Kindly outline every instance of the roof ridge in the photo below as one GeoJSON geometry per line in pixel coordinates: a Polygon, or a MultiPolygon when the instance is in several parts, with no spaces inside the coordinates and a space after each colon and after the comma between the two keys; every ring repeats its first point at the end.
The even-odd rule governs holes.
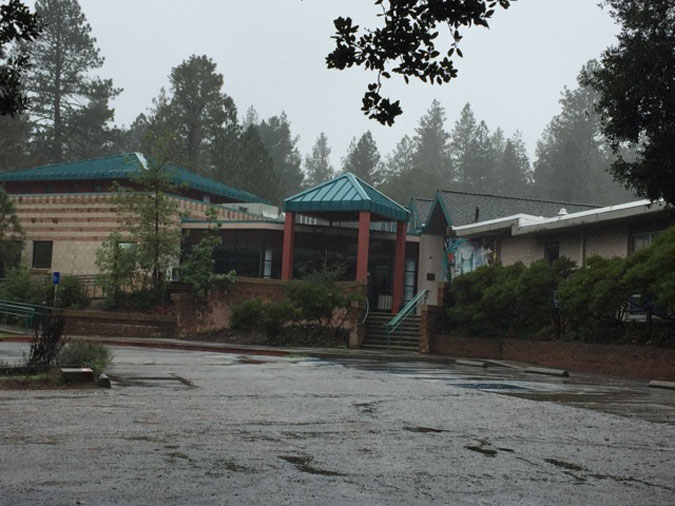
{"type": "Polygon", "coordinates": [[[56,167],[61,165],[65,165],[88,162],[96,161],[100,160],[116,158],[120,158],[132,155],[138,159],[137,152],[129,152],[120,154],[113,155],[109,155],[98,157],[67,161],[49,163],[47,164],[22,168],[18,169],[12,169],[4,172],[24,171],[31,170],[35,170],[56,167]]]}
{"type": "MultiPolygon", "coordinates": [[[[388,196],[357,176],[350,172],[345,172],[345,174],[348,174],[357,180],[357,182],[368,187],[381,195],[390,202],[395,205],[407,212],[408,210],[403,206],[388,196]]],[[[367,199],[372,201],[371,197],[366,194],[367,199]]]]}
{"type": "Polygon", "coordinates": [[[506,199],[515,200],[520,200],[545,203],[573,205],[590,207],[595,208],[600,208],[604,206],[596,204],[585,203],[565,201],[553,200],[540,199],[529,197],[519,197],[503,195],[498,195],[487,193],[472,192],[451,190],[440,190],[439,188],[438,192],[443,193],[452,193],[466,195],[482,196],[506,199]]]}

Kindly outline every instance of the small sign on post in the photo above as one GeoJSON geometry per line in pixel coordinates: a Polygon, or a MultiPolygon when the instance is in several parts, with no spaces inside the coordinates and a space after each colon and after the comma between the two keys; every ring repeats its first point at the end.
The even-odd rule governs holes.
{"type": "Polygon", "coordinates": [[[60,282],[60,272],[56,271],[54,271],[52,276],[52,280],[54,285],[54,294],[53,307],[56,307],[58,286],[60,282]]]}

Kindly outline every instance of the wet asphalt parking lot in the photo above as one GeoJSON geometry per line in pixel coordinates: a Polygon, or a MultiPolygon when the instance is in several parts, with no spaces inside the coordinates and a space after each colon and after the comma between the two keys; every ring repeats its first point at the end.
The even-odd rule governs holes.
{"type": "MultiPolygon", "coordinates": [[[[675,505],[675,391],[647,389],[646,384],[581,374],[566,378],[532,376],[501,367],[485,369],[431,363],[348,360],[325,361],[300,357],[284,358],[114,347],[113,389],[0,391],[0,505],[219,504],[516,505],[675,505]]],[[[0,360],[17,361],[28,345],[0,342],[0,360]]]]}

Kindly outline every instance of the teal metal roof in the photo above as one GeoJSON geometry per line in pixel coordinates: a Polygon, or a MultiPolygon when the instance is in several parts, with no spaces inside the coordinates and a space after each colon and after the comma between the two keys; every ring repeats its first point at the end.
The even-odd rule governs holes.
{"type": "MultiPolygon", "coordinates": [[[[98,179],[126,179],[134,176],[146,165],[146,161],[141,153],[129,153],[120,155],[50,165],[28,169],[24,169],[0,172],[0,182],[17,182],[40,181],[98,179]]],[[[219,182],[191,172],[183,168],[177,167],[172,167],[174,174],[172,179],[174,183],[241,202],[266,202],[265,200],[251,193],[236,189],[219,182]]]]}
{"type": "Polygon", "coordinates": [[[349,215],[366,209],[381,218],[408,222],[409,211],[362,180],[351,173],[347,172],[338,177],[285,199],[283,203],[283,210],[325,217],[336,220],[343,219],[345,215],[349,215]]]}

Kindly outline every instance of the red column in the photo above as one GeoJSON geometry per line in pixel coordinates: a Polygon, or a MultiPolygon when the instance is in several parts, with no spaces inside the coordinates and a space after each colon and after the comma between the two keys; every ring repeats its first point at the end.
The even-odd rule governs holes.
{"type": "Polygon", "coordinates": [[[357,255],[356,280],[359,281],[367,281],[368,267],[369,239],[371,216],[370,211],[359,211],[359,218],[358,240],[357,255]]]}
{"type": "Polygon", "coordinates": [[[286,212],[283,241],[282,258],[282,263],[281,276],[282,280],[289,280],[293,278],[294,239],[295,229],[295,212],[286,212]]]}
{"type": "Polygon", "coordinates": [[[403,301],[404,280],[406,239],[407,223],[402,221],[398,221],[397,226],[394,263],[393,289],[392,306],[392,313],[397,313],[401,306],[403,301]]]}

